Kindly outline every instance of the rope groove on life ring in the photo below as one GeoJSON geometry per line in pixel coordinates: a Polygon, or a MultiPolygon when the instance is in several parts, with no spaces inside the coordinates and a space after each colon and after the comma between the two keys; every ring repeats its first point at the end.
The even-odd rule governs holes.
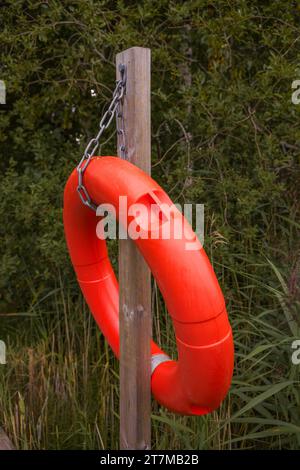
{"type": "MultiPolygon", "coordinates": [[[[171,229],[170,238],[139,238],[134,241],[148,264],[163,296],[169,313],[173,321],[178,353],[178,361],[173,361],[153,342],[151,343],[152,361],[152,372],[151,385],[153,394],[157,401],[172,411],[183,414],[206,414],[217,408],[228,392],[231,382],[233,367],[233,341],[231,328],[228,319],[223,296],[214,272],[202,246],[194,234],[194,243],[198,244],[197,250],[186,250],[186,243],[192,239],[184,234],[181,238],[177,239],[171,229]]],[[[119,356],[119,299],[118,284],[109,259],[105,240],[100,240],[96,233],[96,226],[99,221],[94,212],[82,204],[77,193],[77,173],[75,168],[66,185],[64,197],[64,224],[67,243],[71,259],[83,294],[97,323],[118,358],[119,356]]],[[[85,171],[85,183],[91,198],[96,204],[109,203],[119,212],[119,196],[128,196],[128,207],[135,203],[142,203],[150,207],[151,203],[173,206],[172,201],[155,181],[141,170],[127,161],[114,157],[93,157],[85,171]]],[[[175,209],[172,213],[172,217],[179,218],[189,234],[192,229],[179,211],[175,209]]],[[[141,218],[137,222],[143,230],[152,230],[141,218]]],[[[126,213],[127,222],[132,220],[126,213]]]]}

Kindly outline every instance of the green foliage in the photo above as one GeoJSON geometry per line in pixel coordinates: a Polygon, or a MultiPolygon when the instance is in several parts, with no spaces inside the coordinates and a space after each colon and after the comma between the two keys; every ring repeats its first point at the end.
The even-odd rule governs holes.
{"type": "MultiPolygon", "coordinates": [[[[62,195],[66,179],[80,157],[88,140],[96,131],[99,119],[114,89],[116,53],[134,45],[150,47],[152,51],[152,146],[153,176],[168,192],[174,201],[205,203],[206,249],[216,269],[226,297],[236,340],[236,374],[230,398],[213,417],[189,419],[173,417],[155,408],[154,446],[195,448],[299,447],[299,394],[296,387],[299,374],[290,364],[289,349],[293,337],[288,320],[291,315],[299,328],[299,247],[297,218],[299,214],[300,148],[299,108],[291,103],[291,82],[299,77],[299,30],[300,10],[297,2],[244,1],[161,1],[144,0],[140,2],[81,0],[39,2],[31,0],[8,0],[0,6],[1,80],[6,80],[7,105],[0,105],[1,180],[0,185],[0,289],[1,339],[12,339],[16,364],[35,340],[42,357],[65,353],[62,347],[55,349],[47,335],[62,334],[53,310],[63,308],[60,302],[49,301],[61,276],[66,295],[78,301],[79,293],[66,251],[62,221],[62,195]],[[17,321],[6,315],[18,312],[35,313],[38,305],[39,316],[30,320],[30,336],[21,334],[27,323],[19,316],[17,321]],[[183,438],[181,425],[194,431],[183,438]],[[44,314],[51,319],[39,324],[44,314]]],[[[101,407],[110,433],[101,440],[93,419],[99,418],[101,434],[105,428],[100,414],[93,417],[94,408],[73,407],[68,416],[59,409],[45,422],[40,415],[33,419],[32,426],[47,422],[53,435],[37,439],[20,425],[31,447],[82,447],[81,436],[93,432],[96,437],[84,442],[86,447],[115,447],[117,442],[116,416],[105,408],[117,406],[110,394],[117,393],[107,382],[108,399],[101,407]],[[73,440],[68,426],[78,415],[77,429],[86,429],[73,440]]],[[[0,418],[12,429],[8,408],[25,399],[25,408],[31,406],[25,391],[27,374],[20,380],[8,371],[6,400],[1,403],[0,418]]],[[[161,318],[161,329],[156,328],[157,338],[173,352],[174,348],[170,325],[165,318],[161,299],[157,298],[157,311],[161,318]]],[[[115,135],[111,128],[101,149],[102,154],[115,154],[115,135]]],[[[81,354],[81,347],[72,343],[72,355],[81,354]]],[[[65,378],[66,371],[59,364],[56,372],[65,378]]],[[[16,437],[15,443],[24,448],[23,437],[16,437]]],[[[73,370],[78,380],[79,387],[83,380],[78,371],[73,370]]],[[[72,333],[81,335],[80,321],[72,333]]],[[[115,243],[112,247],[113,262],[116,266],[115,243]]],[[[105,348],[102,342],[96,349],[99,354],[105,348]]],[[[116,363],[110,358],[110,366],[116,369],[116,363]]],[[[95,341],[100,336],[93,329],[95,341]]],[[[72,397],[79,400],[74,388],[72,397]]],[[[93,402],[92,388],[88,395],[93,402]]]]}

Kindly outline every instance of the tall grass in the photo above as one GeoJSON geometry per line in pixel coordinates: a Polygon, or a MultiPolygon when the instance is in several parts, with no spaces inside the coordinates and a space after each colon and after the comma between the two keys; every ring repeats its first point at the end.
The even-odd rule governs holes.
{"type": "MultiPolygon", "coordinates": [[[[0,337],[7,342],[7,365],[0,366],[0,422],[18,449],[118,449],[119,413],[118,364],[96,326],[82,298],[78,296],[76,284],[69,286],[59,274],[56,288],[44,298],[37,299],[30,311],[8,316],[1,314],[0,337]]],[[[217,269],[231,280],[234,298],[227,292],[229,316],[234,330],[236,366],[230,394],[219,409],[210,415],[202,417],[181,417],[173,414],[153,403],[152,429],[153,449],[215,449],[300,448],[300,396],[299,391],[300,367],[291,363],[291,343],[299,333],[299,301],[291,298],[293,292],[279,269],[267,259],[257,266],[240,257],[238,264],[240,269],[217,265],[217,269]]],[[[155,284],[153,294],[154,336],[174,358],[176,351],[172,327],[155,284]]]]}

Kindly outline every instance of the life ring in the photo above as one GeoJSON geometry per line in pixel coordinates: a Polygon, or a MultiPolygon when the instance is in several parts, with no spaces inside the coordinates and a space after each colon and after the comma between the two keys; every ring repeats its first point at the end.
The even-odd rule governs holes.
{"type": "MultiPolygon", "coordinates": [[[[176,239],[172,233],[170,239],[156,238],[140,238],[134,241],[149,266],[163,296],[169,313],[172,317],[178,352],[178,361],[171,360],[154,342],[151,343],[152,361],[152,372],[151,383],[152,393],[158,402],[172,411],[188,415],[200,415],[208,413],[217,408],[226,395],[230,386],[233,368],[233,338],[226,311],[224,299],[213,269],[198,239],[194,236],[194,242],[199,244],[196,251],[185,250],[186,238],[176,239]]],[[[70,256],[83,294],[97,323],[117,357],[119,357],[119,323],[118,319],[119,303],[118,283],[109,259],[105,240],[100,240],[96,234],[96,226],[99,221],[94,212],[82,204],[77,193],[77,173],[75,169],[69,178],[65,188],[63,213],[65,233],[70,256]]],[[[84,182],[91,198],[96,204],[107,203],[113,204],[118,214],[119,196],[126,195],[128,199],[128,206],[134,203],[174,205],[163,190],[153,179],[131,163],[116,157],[93,157],[84,174],[84,182]]],[[[179,211],[174,210],[173,217],[180,217],[186,226],[186,221],[179,211]]]]}

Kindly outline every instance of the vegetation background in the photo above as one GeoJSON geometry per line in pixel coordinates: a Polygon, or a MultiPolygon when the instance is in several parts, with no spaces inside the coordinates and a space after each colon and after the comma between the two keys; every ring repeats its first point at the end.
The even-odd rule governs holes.
{"type": "MultiPolygon", "coordinates": [[[[213,263],[226,298],[235,339],[236,356],[235,373],[229,396],[217,411],[206,417],[182,417],[173,415],[153,402],[153,449],[300,449],[300,367],[291,363],[292,341],[300,338],[299,241],[300,143],[299,108],[291,103],[292,81],[300,78],[300,6],[298,1],[221,0],[216,2],[191,0],[186,1],[38,0],[4,0],[0,6],[1,79],[7,83],[7,104],[0,106],[1,175],[0,186],[0,238],[1,250],[0,281],[0,338],[7,343],[7,365],[0,365],[0,422],[18,449],[118,448],[118,364],[97,328],[83,300],[72,270],[65,245],[62,221],[62,194],[67,177],[78,161],[89,138],[95,134],[99,119],[110,99],[115,81],[115,54],[134,45],[152,48],[152,143],[153,175],[176,202],[205,203],[206,250],[213,263]]],[[[156,285],[152,290],[155,338],[175,357],[176,351],[172,328],[156,285]]],[[[116,154],[116,136],[111,128],[102,143],[101,154],[116,154]]],[[[115,266],[117,257],[117,243],[111,242],[110,249],[115,266]]]]}

